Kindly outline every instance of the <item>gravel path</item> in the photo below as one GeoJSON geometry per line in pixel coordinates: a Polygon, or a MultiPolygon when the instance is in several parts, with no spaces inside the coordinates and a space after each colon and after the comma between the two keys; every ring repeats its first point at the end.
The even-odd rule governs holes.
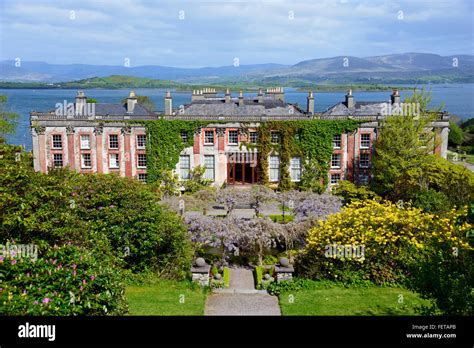
{"type": "Polygon", "coordinates": [[[230,269],[230,289],[219,289],[213,294],[209,296],[206,302],[205,315],[227,315],[231,316],[248,315],[281,315],[277,296],[271,296],[261,291],[255,290],[254,285],[254,278],[251,270],[240,268],[230,269]]]}

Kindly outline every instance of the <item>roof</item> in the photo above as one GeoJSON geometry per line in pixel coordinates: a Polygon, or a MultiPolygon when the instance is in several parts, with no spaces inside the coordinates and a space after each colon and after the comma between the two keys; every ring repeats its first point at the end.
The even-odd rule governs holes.
{"type": "Polygon", "coordinates": [[[190,104],[185,105],[183,111],[179,112],[180,115],[213,116],[261,116],[284,115],[304,115],[304,113],[297,105],[286,103],[283,101],[274,97],[267,97],[265,96],[262,103],[258,103],[258,98],[245,98],[243,106],[239,106],[239,98],[232,98],[230,103],[225,103],[225,98],[208,98],[200,100],[195,100],[190,104]]]}
{"type": "Polygon", "coordinates": [[[126,103],[122,104],[102,103],[96,103],[95,110],[95,115],[129,115],[133,116],[154,115],[153,113],[141,105],[137,103],[134,107],[133,113],[127,113],[126,103]]]}
{"type": "Polygon", "coordinates": [[[321,114],[325,115],[348,115],[352,116],[375,115],[379,115],[386,114],[387,102],[385,101],[364,101],[362,102],[355,102],[353,108],[348,108],[344,102],[341,102],[331,107],[326,111],[321,114]],[[383,111],[385,108],[385,114],[383,111]]]}

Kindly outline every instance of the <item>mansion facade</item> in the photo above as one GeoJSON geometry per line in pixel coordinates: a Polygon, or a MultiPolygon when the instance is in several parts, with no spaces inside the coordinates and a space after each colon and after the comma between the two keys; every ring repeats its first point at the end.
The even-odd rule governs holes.
{"type": "MultiPolygon", "coordinates": [[[[80,91],[71,105],[57,105],[56,110],[47,112],[30,112],[30,119],[33,142],[34,167],[36,171],[46,172],[55,167],[66,167],[82,173],[114,173],[147,181],[147,136],[144,124],[132,122],[162,119],[192,121],[207,121],[206,126],[199,129],[193,134],[192,144],[181,152],[175,171],[180,180],[188,180],[192,169],[199,165],[205,166],[205,177],[218,186],[224,184],[237,185],[258,183],[262,175],[259,171],[259,153],[245,144],[258,144],[258,126],[264,122],[282,120],[305,120],[314,119],[343,120],[352,119],[361,121],[360,126],[353,132],[334,135],[328,182],[332,185],[344,179],[359,183],[368,183],[371,178],[371,166],[375,140],[382,121],[386,116],[387,104],[391,108],[401,104],[397,89],[390,97],[390,102],[356,102],[350,90],[344,100],[322,113],[314,113],[315,102],[313,93],[309,92],[305,110],[294,104],[286,103],[283,88],[268,88],[265,93],[260,89],[255,97],[245,98],[241,91],[238,97],[232,97],[228,88],[223,95],[218,95],[214,89],[209,88],[192,92],[191,103],[173,109],[173,100],[170,92],[165,93],[164,112],[152,112],[138,103],[136,95],[132,91],[124,104],[88,103],[85,94],[80,91]]],[[[432,126],[437,140],[432,151],[446,159],[449,127],[449,115],[442,112],[432,126]]],[[[281,176],[281,163],[279,153],[270,153],[268,160],[268,178],[271,183],[278,183],[281,176]]],[[[295,182],[300,181],[303,167],[301,158],[293,157],[288,164],[290,179],[295,182]]],[[[280,141],[278,133],[271,132],[271,142],[276,144],[280,141]]],[[[181,133],[182,141],[189,144],[189,133],[181,133]]]]}

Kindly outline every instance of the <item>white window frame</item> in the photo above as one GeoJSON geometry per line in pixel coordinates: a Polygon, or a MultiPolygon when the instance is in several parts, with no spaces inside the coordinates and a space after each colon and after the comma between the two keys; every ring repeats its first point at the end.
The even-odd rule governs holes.
{"type": "Polygon", "coordinates": [[[280,140],[280,136],[279,132],[275,131],[272,131],[271,134],[271,143],[274,144],[279,144],[280,140]]]}
{"type": "Polygon", "coordinates": [[[231,145],[238,145],[238,131],[236,130],[229,130],[228,133],[228,144],[231,145]],[[235,142],[233,141],[231,141],[231,132],[232,134],[232,138],[233,138],[235,134],[235,142]]]}
{"type": "Polygon", "coordinates": [[[205,179],[215,181],[215,156],[213,155],[204,155],[204,164],[205,170],[204,177],[205,179]],[[213,160],[209,162],[207,161],[211,159],[213,160]]]}
{"type": "Polygon", "coordinates": [[[120,167],[120,157],[118,153],[113,153],[109,154],[109,168],[114,169],[119,169],[120,167]],[[113,163],[112,160],[113,157],[116,157],[116,165],[114,166],[111,164],[113,163]]]}
{"type": "Polygon", "coordinates": [[[188,155],[180,155],[179,164],[179,176],[180,180],[189,180],[190,176],[190,156],[188,155]],[[183,165],[187,163],[187,167],[183,165]],[[187,160],[183,162],[183,159],[185,159],[187,160]]]}
{"type": "Polygon", "coordinates": [[[147,173],[138,173],[137,178],[140,182],[146,183],[147,181],[147,173]],[[140,176],[145,176],[145,178],[143,179],[140,178],[140,176]]]}
{"type": "Polygon", "coordinates": [[[258,133],[255,131],[251,131],[253,132],[249,132],[249,139],[250,143],[255,144],[257,143],[258,139],[258,133]]]}
{"type": "Polygon", "coordinates": [[[339,183],[341,180],[341,174],[339,173],[331,173],[330,176],[330,183],[331,185],[335,185],[339,183]],[[338,180],[334,182],[333,183],[333,178],[337,177],[335,176],[338,176],[338,180]]]}
{"type": "Polygon", "coordinates": [[[204,133],[204,145],[214,145],[215,143],[215,135],[213,130],[205,130],[204,133]],[[212,133],[212,142],[207,142],[208,139],[207,138],[208,133],[212,133]]]}
{"type": "Polygon", "coordinates": [[[370,139],[371,137],[369,133],[362,133],[360,137],[360,148],[363,149],[369,149],[370,147],[370,139]],[[368,140],[363,140],[363,137],[365,137],[368,136],[368,140]],[[367,144],[368,141],[368,146],[367,144]]]}
{"type": "Polygon", "coordinates": [[[51,144],[53,149],[62,149],[63,147],[63,138],[61,134],[52,134],[52,139],[51,137],[52,144],[51,144]],[[58,141],[55,141],[55,137],[59,137],[60,141],[60,146],[56,146],[55,143],[58,141]]]}
{"type": "Polygon", "coordinates": [[[146,163],[147,159],[146,154],[137,154],[137,168],[146,168],[146,163]],[[140,165],[141,160],[140,159],[141,156],[144,156],[145,160],[145,165],[140,165]]]}
{"type": "Polygon", "coordinates": [[[146,135],[144,134],[140,134],[136,136],[137,144],[137,148],[140,149],[145,149],[146,147],[146,135]],[[143,142],[143,145],[140,145],[140,144],[142,141],[138,139],[142,138],[143,142]]]}
{"type": "Polygon", "coordinates": [[[80,149],[83,150],[90,150],[91,148],[91,144],[90,140],[91,138],[89,134],[81,134],[80,137],[80,149]],[[83,140],[87,139],[87,143],[83,140]]]}
{"type": "Polygon", "coordinates": [[[109,150],[110,149],[115,149],[113,150],[119,149],[120,145],[119,137],[118,134],[109,134],[108,141],[109,150]],[[117,141],[117,147],[112,147],[111,144],[111,139],[112,137],[116,137],[117,141]]]}
{"type": "Polygon", "coordinates": [[[359,168],[369,168],[370,164],[370,155],[367,153],[361,153],[359,157],[359,168]],[[366,162],[364,159],[364,163],[366,163],[366,166],[365,164],[363,165],[362,157],[364,156],[364,158],[367,157],[367,158],[366,162]]]}
{"type": "Polygon", "coordinates": [[[340,149],[342,145],[342,136],[339,134],[333,136],[333,148],[336,149],[340,149]],[[340,145],[335,145],[338,143],[340,145]]]}
{"type": "Polygon", "coordinates": [[[86,169],[88,169],[92,168],[92,157],[91,153],[82,153],[81,156],[81,168],[86,169]],[[86,163],[85,156],[89,156],[89,159],[90,165],[86,165],[86,163]]]}
{"type": "Polygon", "coordinates": [[[53,162],[52,160],[53,167],[58,168],[60,168],[64,166],[64,157],[62,153],[53,153],[53,159],[52,157],[53,162]],[[56,165],[56,159],[55,157],[57,156],[61,156],[60,162],[61,160],[61,165],[56,165]]]}
{"type": "Polygon", "coordinates": [[[273,155],[269,156],[269,178],[270,182],[278,182],[280,179],[280,156],[276,155],[273,155]]]}
{"type": "Polygon", "coordinates": [[[331,168],[333,168],[337,169],[341,168],[341,162],[342,158],[341,154],[332,154],[331,159],[331,168]],[[340,164],[338,165],[334,165],[333,163],[335,162],[335,158],[336,156],[338,157],[338,161],[336,161],[340,164]]]}
{"type": "Polygon", "coordinates": [[[188,139],[188,135],[186,131],[180,131],[180,135],[182,143],[187,143],[188,139]]]}
{"type": "Polygon", "coordinates": [[[299,157],[292,157],[290,161],[290,173],[291,181],[294,182],[300,182],[301,180],[301,171],[302,173],[301,166],[301,158],[299,157]]]}

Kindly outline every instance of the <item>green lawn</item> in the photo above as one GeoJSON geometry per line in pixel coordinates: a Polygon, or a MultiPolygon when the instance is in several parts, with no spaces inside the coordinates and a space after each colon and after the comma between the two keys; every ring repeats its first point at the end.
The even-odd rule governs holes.
{"type": "Polygon", "coordinates": [[[303,290],[292,292],[288,292],[280,294],[280,305],[283,315],[343,316],[386,315],[417,315],[414,308],[421,305],[429,305],[429,302],[420,298],[417,294],[401,288],[379,287],[373,287],[364,288],[360,287],[349,288],[337,287],[322,289],[303,290]]]}
{"type": "Polygon", "coordinates": [[[193,289],[185,282],[169,281],[163,280],[153,285],[135,286],[130,286],[126,288],[125,294],[129,303],[130,315],[156,315],[163,316],[186,315],[203,315],[206,296],[206,292],[197,287],[193,289]]]}

